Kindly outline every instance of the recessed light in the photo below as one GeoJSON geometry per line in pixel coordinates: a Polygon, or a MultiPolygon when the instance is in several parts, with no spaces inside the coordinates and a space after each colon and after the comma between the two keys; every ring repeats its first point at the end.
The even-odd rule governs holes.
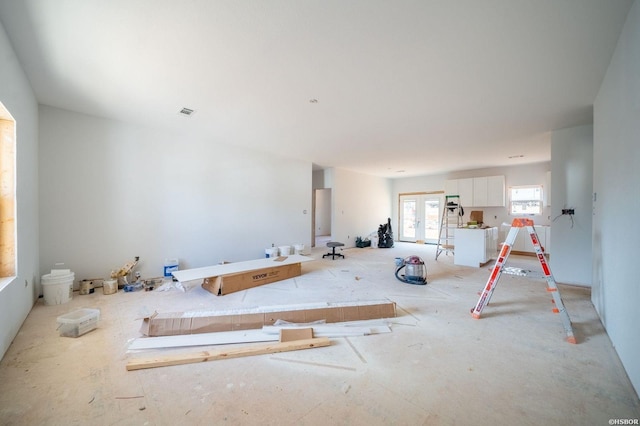
{"type": "Polygon", "coordinates": [[[181,114],[186,116],[190,116],[195,113],[195,110],[188,108],[184,107],[178,112],[181,114]]]}

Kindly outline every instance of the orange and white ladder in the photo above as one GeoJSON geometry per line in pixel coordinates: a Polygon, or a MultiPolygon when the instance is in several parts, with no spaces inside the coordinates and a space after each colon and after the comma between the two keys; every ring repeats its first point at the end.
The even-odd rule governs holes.
{"type": "Polygon", "coordinates": [[[573,333],[571,321],[562,301],[557,285],[545,258],[543,249],[540,244],[537,234],[535,230],[533,220],[524,218],[515,218],[512,223],[511,228],[505,241],[502,246],[500,253],[477,303],[471,311],[472,316],[476,319],[479,319],[483,309],[489,302],[499,279],[502,273],[506,269],[504,266],[509,255],[518,233],[521,228],[526,228],[531,238],[536,255],[538,259],[547,282],[547,291],[551,293],[555,306],[553,310],[554,313],[559,313],[567,335],[568,342],[572,343],[576,343],[576,339],[573,333]]]}

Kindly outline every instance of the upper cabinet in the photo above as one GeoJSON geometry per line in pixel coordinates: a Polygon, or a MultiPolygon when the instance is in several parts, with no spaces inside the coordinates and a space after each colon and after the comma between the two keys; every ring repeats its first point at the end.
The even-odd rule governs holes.
{"type": "Polygon", "coordinates": [[[469,207],[473,206],[474,189],[473,182],[473,178],[469,178],[465,179],[461,179],[449,180],[445,181],[445,195],[458,195],[460,198],[460,204],[464,207],[469,207]]]}
{"type": "Polygon", "coordinates": [[[505,207],[505,176],[491,176],[485,177],[472,178],[449,180],[445,181],[445,195],[459,195],[461,203],[463,207],[505,207]]]}
{"type": "Polygon", "coordinates": [[[491,176],[486,178],[487,180],[487,206],[494,207],[503,207],[506,205],[505,190],[505,176],[491,176]]]}

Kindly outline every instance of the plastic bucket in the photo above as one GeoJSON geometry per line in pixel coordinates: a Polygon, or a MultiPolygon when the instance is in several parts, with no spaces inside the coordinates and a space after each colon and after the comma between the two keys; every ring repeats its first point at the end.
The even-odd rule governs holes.
{"type": "Polygon", "coordinates": [[[295,244],[294,247],[294,253],[299,255],[300,253],[301,255],[305,247],[304,244],[295,244]]]}
{"type": "Polygon", "coordinates": [[[271,248],[266,248],[265,251],[265,257],[268,258],[273,258],[278,256],[278,248],[273,247],[271,248]]]}
{"type": "Polygon", "coordinates": [[[114,294],[117,292],[118,288],[117,280],[115,279],[108,279],[103,281],[103,294],[106,295],[114,294]]]}
{"type": "Polygon", "coordinates": [[[72,297],[73,291],[74,273],[72,272],[66,274],[46,274],[41,277],[41,282],[43,290],[43,296],[45,305],[57,305],[67,303],[72,297]]]}
{"type": "Polygon", "coordinates": [[[163,271],[163,276],[166,277],[172,277],[172,272],[178,271],[179,269],[179,260],[177,259],[165,259],[163,271]]]}
{"type": "Polygon", "coordinates": [[[289,246],[280,246],[279,248],[280,256],[289,256],[291,247],[289,246]]]}

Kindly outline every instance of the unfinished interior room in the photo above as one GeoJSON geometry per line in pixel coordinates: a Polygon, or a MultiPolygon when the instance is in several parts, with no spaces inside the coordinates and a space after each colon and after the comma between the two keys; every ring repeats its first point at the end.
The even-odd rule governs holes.
{"type": "Polygon", "coordinates": [[[186,0],[22,0],[0,0],[0,425],[637,425],[640,419],[640,280],[637,273],[640,227],[635,224],[640,205],[640,3],[636,0],[347,0],[186,0]]]}

